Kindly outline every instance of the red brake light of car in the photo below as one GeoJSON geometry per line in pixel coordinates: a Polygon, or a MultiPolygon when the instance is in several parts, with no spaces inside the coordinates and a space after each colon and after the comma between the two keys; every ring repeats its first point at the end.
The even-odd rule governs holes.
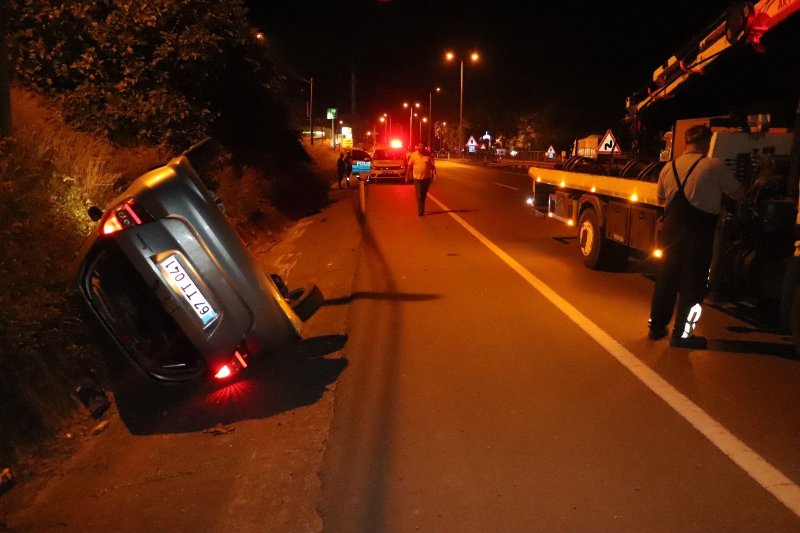
{"type": "Polygon", "coordinates": [[[133,198],[129,198],[114,206],[112,209],[107,210],[100,222],[100,233],[103,235],[109,235],[118,231],[148,222],[153,220],[144,210],[137,206],[133,198]]]}
{"type": "Polygon", "coordinates": [[[228,363],[223,365],[217,369],[217,372],[213,375],[217,379],[224,379],[229,378],[248,366],[247,360],[249,355],[244,344],[241,344],[234,352],[233,356],[228,363]]]}
{"type": "Polygon", "coordinates": [[[217,372],[214,377],[218,379],[224,379],[229,377],[234,374],[229,365],[223,365],[217,372]]]}

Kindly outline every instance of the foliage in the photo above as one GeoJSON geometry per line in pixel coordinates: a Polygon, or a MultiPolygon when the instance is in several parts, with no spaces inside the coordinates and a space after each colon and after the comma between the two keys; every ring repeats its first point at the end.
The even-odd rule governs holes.
{"type": "Polygon", "coordinates": [[[10,0],[9,41],[18,82],[39,91],[58,104],[66,121],[72,126],[124,146],[140,145],[161,146],[164,152],[182,151],[194,142],[211,134],[231,152],[237,168],[254,167],[268,183],[262,188],[271,200],[301,216],[317,210],[327,202],[327,188],[320,187],[320,181],[307,167],[309,161],[290,122],[282,91],[285,79],[276,73],[273,61],[247,21],[244,1],[186,0],[71,0],[10,0]]]}
{"type": "Polygon", "coordinates": [[[510,147],[517,150],[528,151],[536,150],[537,142],[539,136],[538,117],[534,114],[527,114],[519,117],[517,123],[517,129],[516,133],[509,141],[510,147]]]}
{"type": "Polygon", "coordinates": [[[516,133],[508,138],[509,147],[517,150],[530,151],[538,151],[545,150],[551,145],[560,150],[566,149],[570,146],[573,133],[570,129],[570,125],[559,118],[564,114],[555,107],[543,107],[534,112],[518,116],[516,123],[516,133]]]}
{"type": "Polygon", "coordinates": [[[221,2],[210,0],[74,0],[11,0],[10,42],[17,78],[25,85],[39,89],[59,102],[68,121],[77,127],[107,137],[120,145],[138,143],[184,148],[193,141],[206,136],[222,114],[219,104],[231,95],[231,63],[250,72],[250,82],[267,91],[279,86],[279,79],[259,55],[252,37],[255,33],[246,21],[246,9],[240,0],[221,2]]]}
{"type": "Polygon", "coordinates": [[[104,372],[102,358],[85,324],[78,318],[82,308],[73,285],[71,262],[75,251],[92,226],[85,209],[92,203],[102,205],[114,195],[114,184],[161,161],[161,154],[152,149],[117,149],[102,139],[66,127],[57,109],[35,94],[17,89],[11,93],[15,116],[15,136],[2,139],[0,147],[0,234],[5,244],[0,250],[0,278],[6,281],[0,288],[0,364],[3,369],[0,378],[0,463],[9,465],[22,449],[31,449],[50,436],[77,405],[72,397],[76,386],[85,380],[102,381],[104,372]]]}

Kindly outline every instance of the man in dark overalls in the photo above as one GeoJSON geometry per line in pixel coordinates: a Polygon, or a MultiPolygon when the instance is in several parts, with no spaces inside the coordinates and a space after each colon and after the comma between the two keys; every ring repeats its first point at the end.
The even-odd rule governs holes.
{"type": "Polygon", "coordinates": [[[721,207],[722,195],[726,194],[738,201],[744,198],[745,190],[719,159],[707,156],[712,136],[711,130],[706,125],[696,125],[686,131],[686,149],[682,155],[664,166],[660,174],[658,185],[658,198],[666,202],[662,228],[664,259],[657,277],[652,298],[648,338],[655,340],[668,336],[668,328],[677,300],[677,310],[670,344],[674,347],[697,349],[706,349],[708,343],[704,337],[694,335],[694,330],[701,313],[701,303],[708,292],[708,277],[712,256],[715,228],[721,207]]]}

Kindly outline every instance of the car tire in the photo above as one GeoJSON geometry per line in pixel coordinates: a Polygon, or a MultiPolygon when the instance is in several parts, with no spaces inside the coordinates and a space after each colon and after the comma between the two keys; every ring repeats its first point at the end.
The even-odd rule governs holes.
{"type": "Polygon", "coordinates": [[[324,298],[322,293],[318,287],[313,283],[308,286],[291,291],[287,297],[293,310],[298,317],[304,322],[308,320],[324,303],[324,298]]]}

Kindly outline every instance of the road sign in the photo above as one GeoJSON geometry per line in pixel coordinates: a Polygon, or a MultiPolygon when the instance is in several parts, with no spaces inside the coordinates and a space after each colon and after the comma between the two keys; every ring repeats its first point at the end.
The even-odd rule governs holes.
{"type": "Polygon", "coordinates": [[[467,147],[473,147],[473,148],[477,146],[477,142],[474,136],[470,136],[466,144],[467,147]]]}
{"type": "Polygon", "coordinates": [[[335,119],[337,115],[337,108],[327,108],[326,118],[329,119],[335,119]]]}
{"type": "Polygon", "coordinates": [[[608,130],[600,142],[597,149],[597,154],[603,154],[622,153],[613,134],[611,130],[608,130]]]}

